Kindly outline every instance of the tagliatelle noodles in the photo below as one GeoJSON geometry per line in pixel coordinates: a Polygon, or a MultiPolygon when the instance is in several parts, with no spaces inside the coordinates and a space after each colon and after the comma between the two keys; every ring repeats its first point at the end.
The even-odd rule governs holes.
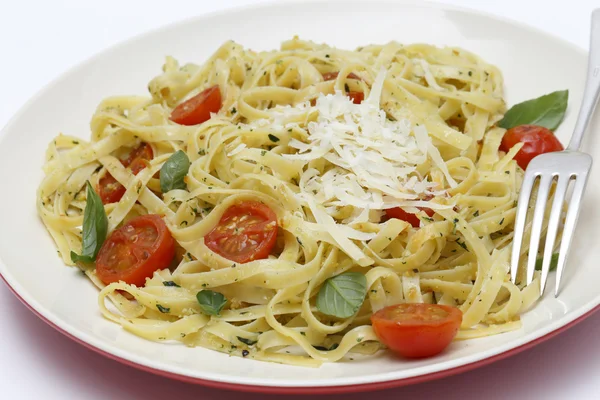
{"type": "Polygon", "coordinates": [[[516,202],[523,173],[513,159],[520,146],[505,154],[498,150],[504,130],[495,126],[505,111],[502,76],[498,69],[465,50],[420,44],[404,45],[394,42],[348,51],[296,39],[284,42],[279,51],[255,52],[228,41],[202,65],[181,65],[169,56],[160,75],[149,83],[150,96],[116,96],[103,100],[92,117],[90,141],[61,134],[48,147],[44,169],[46,175],[38,190],[37,209],[65,264],[72,265],[70,251],[80,252],[86,180],[95,187],[107,172],[128,189],[120,202],[105,205],[111,231],[133,216],[149,213],[162,215],[179,247],[177,268],[157,271],[143,288],[120,282],[105,286],[90,268],[85,273],[100,288],[99,301],[101,314],[134,334],[153,341],[177,341],[253,359],[308,366],[340,360],[352,353],[371,354],[382,348],[370,325],[370,315],[385,306],[405,302],[438,303],[460,307],[464,317],[458,339],[476,338],[519,328],[519,316],[539,298],[538,277],[529,287],[515,286],[508,278],[510,249],[516,202]],[[279,230],[276,255],[239,265],[209,250],[203,240],[230,206],[249,200],[264,202],[277,214],[279,230]],[[343,320],[319,313],[314,301],[324,280],[348,271],[365,273],[368,287],[364,303],[354,316],[343,320]],[[175,106],[216,84],[224,97],[220,112],[201,125],[183,126],[169,120],[175,106]],[[187,188],[162,194],[155,174],[175,151],[183,149],[192,163],[186,178],[187,188]],[[145,142],[152,146],[154,157],[147,168],[135,176],[120,164],[117,153],[145,142]],[[199,291],[208,289],[222,293],[229,301],[219,316],[204,315],[195,297],[199,291]],[[417,213],[421,221],[418,229],[399,219],[386,219],[384,210],[394,207],[417,213]],[[365,99],[359,106],[346,97],[347,92],[363,92],[365,99]],[[340,71],[335,79],[325,81],[322,74],[340,71]],[[433,218],[417,207],[434,209],[433,218]],[[173,281],[179,286],[164,286],[165,281],[173,281]]]}

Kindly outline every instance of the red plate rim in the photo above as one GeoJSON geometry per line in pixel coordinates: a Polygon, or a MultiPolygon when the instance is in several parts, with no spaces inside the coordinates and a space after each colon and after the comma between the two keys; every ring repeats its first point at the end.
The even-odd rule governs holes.
{"type": "Polygon", "coordinates": [[[587,318],[600,309],[599,305],[572,321],[543,336],[517,347],[487,358],[457,367],[418,376],[388,381],[353,385],[331,386],[294,386],[284,387],[238,384],[214,381],[182,375],[146,366],[115,355],[92,345],[78,338],[52,322],[31,306],[8,282],[0,272],[0,277],[15,296],[30,310],[42,320],[65,336],[97,353],[131,367],[157,375],[185,382],[213,388],[237,391],[270,394],[338,394],[352,392],[376,391],[421,383],[451,376],[479,368],[519,353],[554,337],[587,318]]]}

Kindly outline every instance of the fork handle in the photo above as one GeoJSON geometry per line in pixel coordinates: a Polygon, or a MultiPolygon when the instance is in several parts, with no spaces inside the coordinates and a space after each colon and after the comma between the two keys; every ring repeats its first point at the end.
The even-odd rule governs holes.
{"type": "Polygon", "coordinates": [[[569,150],[578,151],[581,145],[582,138],[593,113],[597,101],[600,93],[600,9],[596,9],[592,13],[591,23],[590,48],[588,63],[587,77],[581,106],[576,125],[571,139],[567,148],[569,150]]]}

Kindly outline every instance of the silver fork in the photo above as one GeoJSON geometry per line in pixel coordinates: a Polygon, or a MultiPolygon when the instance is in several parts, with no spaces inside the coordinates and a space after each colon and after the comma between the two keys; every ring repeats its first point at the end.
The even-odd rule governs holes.
{"type": "Polygon", "coordinates": [[[553,183],[556,180],[556,185],[548,223],[542,263],[540,292],[543,294],[550,268],[551,260],[566,194],[570,181],[574,180],[573,191],[568,207],[558,256],[555,295],[559,293],[560,284],[580,209],[582,198],[592,164],[592,156],[579,151],[584,133],[595,108],[600,92],[600,8],[592,12],[592,20],[587,77],[584,94],[576,126],[570,142],[565,151],[539,155],[532,160],[526,170],[518,202],[511,260],[511,280],[516,284],[522,242],[529,203],[534,183],[539,180],[537,196],[534,208],[526,274],[527,286],[533,281],[537,255],[548,197],[553,183]]]}

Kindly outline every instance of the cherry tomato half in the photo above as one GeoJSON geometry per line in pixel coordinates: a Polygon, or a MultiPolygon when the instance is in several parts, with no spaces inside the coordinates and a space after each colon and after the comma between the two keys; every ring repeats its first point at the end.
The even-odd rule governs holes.
{"type": "MultiPolygon", "coordinates": [[[[349,91],[348,96],[352,100],[354,104],[361,104],[364,99],[364,93],[362,92],[349,91]]],[[[337,78],[339,74],[338,70],[333,72],[328,72],[322,75],[325,81],[333,80],[337,78]]],[[[361,80],[361,78],[354,73],[350,73],[346,78],[351,79],[361,80]]]]}
{"type": "Polygon", "coordinates": [[[259,259],[264,259],[268,257],[275,244],[278,230],[276,214],[266,205],[256,201],[247,201],[228,208],[217,225],[204,238],[205,243],[210,250],[230,260],[240,263],[244,263],[259,259]]]}
{"type": "Polygon", "coordinates": [[[355,104],[361,104],[364,99],[364,93],[362,92],[358,92],[350,91],[348,94],[348,96],[352,101],[355,104]]]}
{"type": "MultiPolygon", "coordinates": [[[[402,220],[410,223],[413,227],[418,228],[420,225],[420,221],[417,214],[409,213],[405,211],[399,207],[388,209],[385,211],[388,218],[394,218],[402,220]]],[[[426,213],[430,217],[434,216],[434,211],[429,208],[425,208],[417,207],[426,213]]]]}
{"type": "MultiPolygon", "coordinates": [[[[339,74],[339,71],[336,71],[332,72],[328,72],[323,74],[323,78],[325,82],[326,81],[333,80],[337,78],[339,74]]],[[[350,73],[347,77],[348,79],[352,79],[361,80],[361,78],[355,74],[354,73],[350,73]]]]}
{"type": "Polygon", "coordinates": [[[560,142],[550,130],[544,127],[533,125],[520,125],[510,129],[505,133],[500,146],[500,150],[507,152],[516,144],[520,142],[524,143],[523,147],[519,150],[515,157],[516,162],[522,169],[526,169],[530,161],[535,157],[541,154],[550,152],[561,151],[565,149],[560,142]]]}
{"type": "Polygon", "coordinates": [[[115,179],[111,174],[107,172],[100,180],[97,190],[103,204],[106,204],[118,202],[122,197],[127,189],[115,179]]]}
{"type": "Polygon", "coordinates": [[[161,217],[157,215],[143,215],[132,219],[119,228],[113,231],[104,242],[98,254],[96,261],[96,272],[99,278],[106,284],[119,281],[123,281],[129,284],[133,284],[139,287],[145,285],[145,279],[151,277],[154,271],[167,268],[175,255],[175,242],[170,232],[161,217]]]}
{"type": "Polygon", "coordinates": [[[222,103],[221,93],[218,85],[216,85],[206,89],[199,94],[180,104],[172,111],[170,118],[173,122],[182,125],[195,125],[200,124],[210,119],[210,113],[216,113],[220,110],[222,103]]]}
{"type": "Polygon", "coordinates": [[[141,143],[140,145],[129,152],[126,158],[121,161],[124,167],[129,167],[134,161],[138,159],[147,160],[153,160],[153,152],[152,148],[149,144],[145,143],[141,143]]]}
{"type": "MultiPolygon", "coordinates": [[[[148,143],[143,143],[131,150],[121,162],[124,167],[129,167],[134,175],[136,175],[142,170],[148,166],[147,160],[151,160],[153,157],[153,152],[151,147],[148,143]]],[[[117,181],[110,173],[107,173],[100,179],[97,191],[104,205],[120,201],[126,190],[126,188],[117,181]]]]}
{"type": "Polygon", "coordinates": [[[372,326],[379,339],[390,349],[400,355],[410,358],[419,358],[433,356],[443,351],[450,343],[456,335],[462,321],[462,312],[457,308],[443,305],[431,304],[411,304],[407,303],[394,305],[384,308],[375,313],[371,317],[372,326]]]}

